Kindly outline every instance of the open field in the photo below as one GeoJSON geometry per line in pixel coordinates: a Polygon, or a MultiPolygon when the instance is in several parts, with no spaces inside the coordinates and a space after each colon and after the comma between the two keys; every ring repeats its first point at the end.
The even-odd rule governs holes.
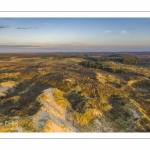
{"type": "Polygon", "coordinates": [[[150,130],[150,53],[130,53],[126,54],[122,53],[100,53],[46,53],[24,54],[1,54],[0,57],[0,132],[149,132],[150,130]]]}

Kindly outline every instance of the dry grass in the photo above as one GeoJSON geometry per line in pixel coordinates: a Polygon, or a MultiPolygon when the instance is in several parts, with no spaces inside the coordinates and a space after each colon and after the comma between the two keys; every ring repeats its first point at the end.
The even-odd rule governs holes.
{"type": "Polygon", "coordinates": [[[77,124],[81,126],[88,125],[89,122],[93,120],[92,119],[96,118],[97,116],[101,115],[101,112],[96,109],[92,109],[88,108],[89,109],[86,109],[85,113],[81,114],[76,112],[73,113],[74,117],[74,119],[75,119],[77,124]]]}
{"type": "MultiPolygon", "coordinates": [[[[127,65],[109,61],[103,64],[117,69],[121,68],[127,70],[130,74],[124,74],[108,72],[103,70],[91,68],[85,68],[76,64],[84,60],[80,58],[50,59],[52,60],[38,58],[34,63],[30,62],[28,58],[23,59],[19,58],[20,63],[16,63],[12,62],[7,64],[3,61],[1,72],[1,76],[0,78],[1,82],[0,86],[7,87],[18,86],[18,89],[14,87],[14,93],[2,97],[2,101],[4,105],[0,105],[1,109],[6,108],[8,117],[13,115],[22,116],[22,118],[19,122],[20,127],[26,132],[32,132],[36,131],[32,122],[31,117],[38,112],[41,106],[39,108],[36,102],[42,103],[40,102],[45,101],[49,98],[46,94],[39,94],[45,89],[49,87],[54,87],[53,94],[56,105],[61,107],[65,114],[70,113],[70,122],[75,122],[75,126],[78,125],[82,128],[84,126],[88,126],[90,122],[100,115],[104,115],[105,117],[109,117],[110,123],[115,124],[118,129],[117,131],[127,131],[126,129],[131,126],[130,131],[149,131],[150,125],[150,121],[149,116],[150,112],[149,105],[149,83],[150,70],[144,66],[140,66],[127,65]],[[134,118],[134,114],[135,110],[139,114],[139,118],[134,118]],[[9,108],[15,104],[20,106],[17,108],[13,108],[9,110],[9,108]],[[30,108],[34,112],[28,117],[30,108]],[[76,92],[68,97],[67,96],[74,91],[76,92]],[[24,85],[18,85],[17,83],[22,82],[24,85]],[[109,99],[113,99],[111,104],[109,99]],[[115,96],[121,98],[119,99],[115,98],[115,96]],[[27,78],[29,81],[26,85],[27,78]],[[112,109],[114,113],[110,113],[112,109]],[[17,71],[20,67],[20,72],[17,71]],[[40,95],[39,99],[36,97],[40,95]],[[39,109],[32,109],[36,107],[39,109]],[[38,82],[39,84],[33,85],[38,82]],[[133,125],[136,128],[132,128],[133,125]]],[[[45,132],[55,131],[56,127],[59,132],[66,132],[71,130],[64,124],[59,129],[59,125],[52,121],[46,123],[45,132]]],[[[15,129],[10,125],[0,127],[0,132],[15,132],[15,129]]],[[[57,114],[57,112],[53,110],[53,114],[57,114]]],[[[52,110],[49,106],[47,110],[52,110]]]]}
{"type": "Polygon", "coordinates": [[[64,98],[64,92],[61,91],[57,89],[54,89],[53,93],[55,100],[58,105],[64,109],[68,109],[66,108],[70,107],[70,104],[66,98],[64,98]]]}

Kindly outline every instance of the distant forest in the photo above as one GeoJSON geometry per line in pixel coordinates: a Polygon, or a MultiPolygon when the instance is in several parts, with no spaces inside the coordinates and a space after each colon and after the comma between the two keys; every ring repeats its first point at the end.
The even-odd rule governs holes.
{"type": "Polygon", "coordinates": [[[88,58],[92,60],[84,61],[83,61],[79,64],[81,65],[88,68],[92,68],[101,69],[109,72],[118,73],[126,74],[129,72],[126,70],[121,68],[117,69],[113,67],[113,68],[110,66],[105,66],[103,62],[106,61],[112,61],[121,63],[129,65],[138,65],[139,63],[138,59],[134,56],[130,54],[115,54],[111,55],[107,56],[109,57],[99,58],[88,58]]]}
{"type": "MultiPolygon", "coordinates": [[[[3,54],[5,53],[0,54],[0,60],[11,60],[11,57],[22,58],[33,58],[38,57],[42,59],[50,58],[50,57],[54,59],[74,58],[82,58],[88,61],[92,61],[94,62],[89,62],[86,63],[84,62],[80,64],[86,67],[89,66],[89,67],[91,66],[94,68],[99,68],[103,69],[103,65],[102,62],[105,61],[111,61],[118,62],[124,64],[133,65],[137,65],[141,63],[146,64],[150,64],[150,58],[149,60],[150,54],[149,52],[142,53],[137,52],[133,53],[122,53],[110,52],[112,53],[106,52],[84,52],[72,52],[68,53],[13,53],[3,54]],[[139,56],[140,60],[138,58],[139,56]],[[88,63],[88,66],[87,64],[88,63]]],[[[112,70],[110,69],[109,69],[107,70],[112,70]]]]}

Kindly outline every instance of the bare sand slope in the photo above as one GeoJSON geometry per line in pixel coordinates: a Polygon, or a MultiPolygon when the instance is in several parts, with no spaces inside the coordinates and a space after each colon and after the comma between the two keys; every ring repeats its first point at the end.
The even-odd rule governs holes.
{"type": "Polygon", "coordinates": [[[42,104],[40,105],[42,105],[40,109],[33,117],[33,122],[38,130],[41,132],[71,132],[75,131],[75,129],[72,125],[72,124],[67,121],[65,117],[67,112],[66,111],[66,110],[60,107],[55,101],[55,99],[53,95],[53,88],[49,88],[45,90],[44,90],[42,94],[40,95],[39,96],[37,100],[42,104]]]}
{"type": "Polygon", "coordinates": [[[13,93],[13,87],[18,83],[16,83],[13,81],[8,81],[0,83],[0,96],[3,96],[7,94],[5,93],[9,90],[11,90],[13,93]]]}

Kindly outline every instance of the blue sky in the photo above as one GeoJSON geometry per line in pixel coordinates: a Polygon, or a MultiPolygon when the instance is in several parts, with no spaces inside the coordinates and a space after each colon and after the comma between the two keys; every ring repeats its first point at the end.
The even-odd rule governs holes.
{"type": "Polygon", "coordinates": [[[38,52],[77,51],[138,51],[150,51],[150,18],[0,18],[0,52],[38,52]]]}

